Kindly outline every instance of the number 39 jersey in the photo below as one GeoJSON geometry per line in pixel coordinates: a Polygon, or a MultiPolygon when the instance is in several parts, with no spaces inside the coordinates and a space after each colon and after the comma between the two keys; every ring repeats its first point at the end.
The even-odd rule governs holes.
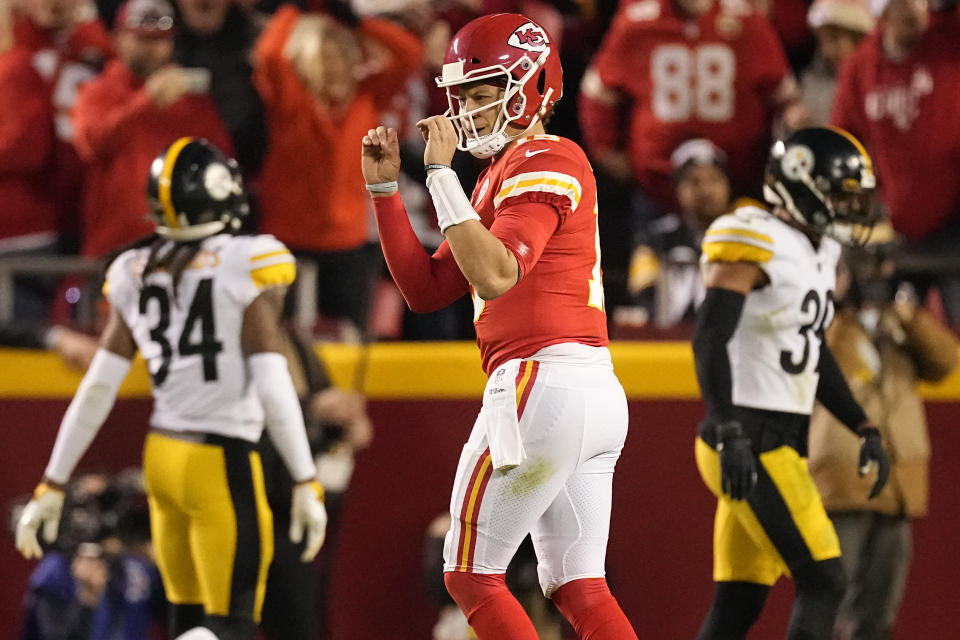
{"type": "Polygon", "coordinates": [[[755,263],[768,277],[769,283],[747,295],[739,325],[728,346],[732,381],[732,401],[738,406],[803,414],[809,414],[812,410],[819,378],[818,365],[823,333],[833,319],[833,293],[841,247],[835,240],[824,236],[816,247],[806,235],[769,212],[755,206],[745,206],[715,220],[705,234],[701,263],[746,261],[755,263]]]}
{"type": "Polygon", "coordinates": [[[150,248],[131,249],[121,254],[109,268],[103,290],[108,300],[122,315],[147,363],[153,382],[154,407],[150,425],[170,430],[212,433],[256,442],[262,433],[263,410],[250,385],[241,343],[241,334],[245,309],[266,287],[291,284],[295,276],[295,262],[287,247],[270,235],[237,236],[221,234],[203,240],[200,250],[183,272],[175,294],[171,274],[157,270],[143,279],[142,275],[150,248]]]}

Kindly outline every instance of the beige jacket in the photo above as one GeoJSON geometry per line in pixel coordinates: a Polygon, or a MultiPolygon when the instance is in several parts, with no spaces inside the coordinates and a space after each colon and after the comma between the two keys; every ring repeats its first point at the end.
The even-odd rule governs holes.
{"type": "Polygon", "coordinates": [[[928,507],[928,466],[930,447],[924,405],[916,389],[917,380],[938,381],[950,374],[958,363],[958,342],[953,333],[923,309],[890,306],[881,313],[876,336],[873,341],[853,310],[840,311],[827,333],[827,340],[854,394],[870,418],[880,429],[892,466],[890,481],[878,497],[868,502],[867,497],[876,476],[875,471],[862,478],[858,476],[859,439],[820,405],[816,405],[811,418],[809,446],[809,467],[828,511],[865,510],[916,517],[925,515],[928,507]]]}

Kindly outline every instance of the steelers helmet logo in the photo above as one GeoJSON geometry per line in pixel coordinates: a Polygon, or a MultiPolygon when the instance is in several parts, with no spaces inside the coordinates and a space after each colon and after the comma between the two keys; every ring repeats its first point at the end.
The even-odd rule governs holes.
{"type": "Polygon", "coordinates": [[[784,175],[787,179],[795,181],[799,180],[802,175],[809,175],[813,169],[815,160],[814,155],[811,149],[804,145],[794,145],[787,149],[781,158],[781,168],[784,175]]]}
{"type": "Polygon", "coordinates": [[[224,201],[234,193],[237,189],[236,183],[228,167],[222,163],[216,162],[207,166],[204,173],[204,187],[211,198],[218,201],[224,201]]]}

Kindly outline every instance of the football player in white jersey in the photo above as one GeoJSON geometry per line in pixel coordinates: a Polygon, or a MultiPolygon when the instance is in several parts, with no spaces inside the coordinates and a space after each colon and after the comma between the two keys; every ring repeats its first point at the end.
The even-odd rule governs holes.
{"type": "Polygon", "coordinates": [[[236,163],[205,141],[182,137],[156,158],[151,167],[147,192],[157,232],[120,254],[109,267],[103,290],[112,308],[98,350],[63,419],[48,466],[17,527],[16,546],[28,558],[43,555],[36,534],[42,526],[45,541],[54,542],[63,502],[63,487],[106,418],[137,351],[143,355],[152,376],[154,404],[143,462],[157,562],[171,607],[172,637],[202,624],[222,640],[251,640],[256,632],[273,550],[272,515],[267,504],[261,462],[255,449],[264,425],[297,484],[293,491],[290,537],[297,543],[307,534],[302,560],[311,561],[323,542],[327,518],[306,435],[301,410],[280,346],[279,316],[285,290],[295,277],[295,261],[285,246],[271,236],[236,236],[241,218],[248,212],[247,198],[236,163]]]}
{"type": "Polygon", "coordinates": [[[748,205],[715,220],[703,240],[702,266],[707,293],[699,312],[693,344],[697,375],[708,411],[696,441],[696,461],[704,482],[718,499],[714,533],[714,600],[697,638],[707,640],[745,638],[761,611],[771,586],[782,575],[792,576],[797,595],[786,638],[793,640],[830,639],[837,607],[845,590],[839,542],[806,465],[807,428],[815,399],[861,437],[860,474],[877,467],[871,498],[885,485],[890,468],[877,431],[854,399],[822,335],[834,314],[832,297],[841,243],[854,243],[868,233],[875,220],[872,202],[875,179],[869,154],[853,136],[834,127],[801,129],[773,146],[766,171],[765,196],[773,210],[748,205]]]}

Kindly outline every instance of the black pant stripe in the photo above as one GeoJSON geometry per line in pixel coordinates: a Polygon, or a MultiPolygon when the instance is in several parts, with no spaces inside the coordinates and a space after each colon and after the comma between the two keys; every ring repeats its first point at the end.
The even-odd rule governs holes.
{"type": "Polygon", "coordinates": [[[227,477],[236,519],[236,537],[235,554],[231,583],[230,616],[253,618],[261,551],[259,526],[252,471],[249,456],[251,447],[237,441],[226,439],[219,443],[223,447],[227,477]]]}
{"type": "Polygon", "coordinates": [[[785,501],[761,462],[757,460],[758,483],[747,499],[750,506],[764,530],[784,560],[788,567],[794,567],[812,560],[812,555],[785,501]]]}

